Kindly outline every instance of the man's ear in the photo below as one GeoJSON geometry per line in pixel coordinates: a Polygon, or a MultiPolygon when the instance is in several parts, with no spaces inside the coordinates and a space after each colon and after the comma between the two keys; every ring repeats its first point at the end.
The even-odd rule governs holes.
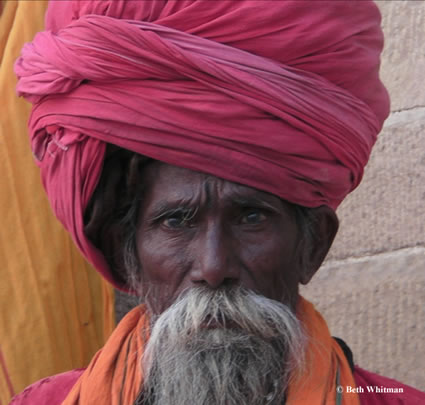
{"type": "MultiPolygon", "coordinates": [[[[300,243],[301,247],[300,256],[301,263],[299,280],[301,284],[306,284],[309,282],[320,267],[326,256],[332,244],[337,232],[339,225],[339,221],[334,210],[327,206],[322,206],[315,208],[310,208],[309,223],[305,225],[310,228],[308,231],[309,235],[303,235],[300,243]]],[[[302,232],[306,233],[307,229],[302,229],[302,232]]]]}

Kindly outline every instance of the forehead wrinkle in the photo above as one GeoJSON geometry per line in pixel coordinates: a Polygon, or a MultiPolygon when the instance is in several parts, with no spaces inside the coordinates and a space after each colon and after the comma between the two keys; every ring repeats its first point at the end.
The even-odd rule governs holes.
{"type": "MultiPolygon", "coordinates": [[[[232,204],[234,199],[235,194],[238,195],[244,196],[244,190],[249,190],[246,186],[236,183],[217,177],[211,175],[207,175],[203,181],[202,190],[203,191],[202,200],[203,204],[208,208],[212,208],[215,203],[232,204]],[[240,187],[243,190],[239,190],[240,187]]],[[[259,192],[253,188],[249,193],[254,192],[254,193],[259,192]]]]}
{"type": "Polygon", "coordinates": [[[205,204],[207,208],[211,208],[212,206],[212,185],[213,181],[212,181],[211,177],[207,177],[203,182],[203,189],[205,201],[205,204]]]}

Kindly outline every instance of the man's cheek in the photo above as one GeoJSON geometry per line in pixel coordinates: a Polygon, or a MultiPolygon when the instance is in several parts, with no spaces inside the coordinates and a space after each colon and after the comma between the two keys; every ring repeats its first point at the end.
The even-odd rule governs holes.
{"type": "Polygon", "coordinates": [[[172,245],[166,241],[157,241],[153,239],[138,246],[139,253],[139,257],[146,281],[161,282],[166,284],[170,284],[174,277],[178,275],[183,264],[183,260],[179,259],[182,255],[182,249],[172,245]]]}

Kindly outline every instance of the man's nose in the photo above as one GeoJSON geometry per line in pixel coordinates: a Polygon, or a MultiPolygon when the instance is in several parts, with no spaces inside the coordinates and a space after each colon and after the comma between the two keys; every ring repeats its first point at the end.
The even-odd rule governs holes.
{"type": "Polygon", "coordinates": [[[230,236],[217,225],[208,228],[203,235],[201,235],[197,245],[197,250],[192,270],[192,282],[205,284],[212,288],[217,288],[225,285],[238,284],[240,274],[237,266],[236,253],[233,249],[233,244],[230,236]]]}

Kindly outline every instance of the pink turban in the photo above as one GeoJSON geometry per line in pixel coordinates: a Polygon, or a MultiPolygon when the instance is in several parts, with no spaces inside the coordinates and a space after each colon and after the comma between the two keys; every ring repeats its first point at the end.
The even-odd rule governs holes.
{"type": "Polygon", "coordinates": [[[380,56],[383,44],[379,11],[372,1],[177,0],[133,1],[116,0],[82,1],[51,1],[46,18],[47,30],[38,34],[32,43],[26,44],[15,66],[19,81],[17,91],[34,104],[29,124],[32,148],[52,207],[83,253],[108,280],[113,281],[104,257],[89,241],[84,233],[83,214],[97,184],[102,168],[106,143],[111,143],[161,161],[210,174],[272,193],[294,203],[310,207],[325,205],[336,208],[343,198],[359,184],[372,147],[389,111],[388,95],[378,77],[380,56]]]}

